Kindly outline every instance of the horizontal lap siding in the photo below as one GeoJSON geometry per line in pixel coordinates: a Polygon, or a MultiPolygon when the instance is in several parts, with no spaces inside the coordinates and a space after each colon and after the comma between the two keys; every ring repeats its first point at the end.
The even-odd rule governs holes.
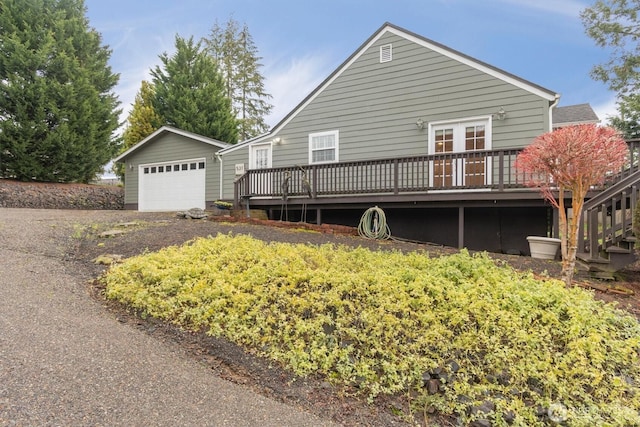
{"type": "Polygon", "coordinates": [[[297,163],[308,163],[308,133],[337,129],[340,131],[339,146],[339,161],[346,161],[427,154],[428,129],[418,130],[414,122],[419,118],[429,122],[494,114],[501,105],[507,112],[508,119],[501,122],[493,120],[493,148],[524,146],[545,130],[545,118],[548,114],[548,101],[503,81],[399,37],[388,34],[368,50],[289,123],[280,133],[290,146],[274,147],[274,167],[297,163]],[[393,61],[379,64],[379,45],[393,44],[393,61]]]}
{"type": "MultiPolygon", "coordinates": [[[[339,162],[423,155],[428,154],[428,123],[439,121],[492,115],[502,106],[508,114],[504,121],[493,120],[492,149],[527,146],[534,137],[548,130],[549,101],[509,83],[391,33],[387,33],[352,63],[284,126],[277,132],[283,143],[273,146],[273,168],[309,164],[309,133],[339,130],[339,162]],[[393,60],[385,63],[379,63],[379,47],[390,43],[393,47],[393,60]],[[419,117],[426,123],[421,131],[415,123],[419,117]]],[[[228,170],[242,159],[247,162],[249,149],[240,149],[225,156],[225,181],[229,180],[228,170]]],[[[225,182],[225,197],[230,186],[225,182]]]]}
{"type": "Polygon", "coordinates": [[[236,177],[235,172],[235,164],[244,164],[246,170],[248,170],[248,159],[249,147],[242,147],[235,150],[231,151],[223,156],[222,164],[223,172],[223,185],[221,199],[230,200],[234,198],[234,182],[236,177]]]}
{"type": "Polygon", "coordinates": [[[144,146],[127,157],[127,164],[134,164],[134,170],[126,170],[125,189],[125,203],[138,203],[138,185],[139,181],[138,170],[138,165],[152,163],[158,163],[200,158],[206,158],[206,179],[205,196],[208,201],[218,199],[219,184],[219,162],[213,159],[219,148],[178,135],[169,133],[161,136],[155,140],[147,142],[144,146]]]}

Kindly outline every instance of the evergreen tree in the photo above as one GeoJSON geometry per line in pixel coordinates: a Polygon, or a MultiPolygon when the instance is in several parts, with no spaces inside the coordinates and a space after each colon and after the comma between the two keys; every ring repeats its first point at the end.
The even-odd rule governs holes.
{"type": "Polygon", "coordinates": [[[238,139],[237,121],[232,111],[231,100],[225,96],[224,84],[214,59],[201,50],[201,43],[195,43],[192,37],[187,40],[176,35],[175,45],[176,51],[171,57],[166,53],[161,54],[162,68],[158,66],[151,71],[155,94],[153,98],[153,107],[164,123],[178,128],[229,143],[236,143],[238,139]]]}
{"type": "Polygon", "coordinates": [[[640,22],[637,17],[640,12],[640,0],[597,0],[591,7],[584,9],[580,14],[587,33],[600,47],[609,47],[613,49],[611,56],[608,62],[594,66],[591,75],[595,80],[599,80],[609,85],[610,89],[616,92],[619,116],[609,118],[609,124],[624,134],[625,138],[640,138],[640,66],[640,22]]]}
{"type": "Polygon", "coordinates": [[[211,31],[209,38],[205,40],[209,54],[217,60],[225,82],[227,96],[232,100],[234,111],[240,122],[240,139],[245,140],[265,132],[269,129],[263,118],[270,113],[273,107],[266,100],[272,97],[265,92],[263,78],[259,70],[261,66],[258,51],[246,24],[241,28],[236,20],[230,19],[223,28],[216,22],[211,31]]]}
{"type": "MultiPolygon", "coordinates": [[[[123,133],[123,144],[120,151],[121,153],[129,149],[161,127],[163,121],[155,111],[152,104],[155,91],[153,85],[147,81],[142,81],[140,90],[136,95],[132,108],[127,119],[127,125],[123,133]]],[[[124,182],[124,166],[121,162],[113,166],[114,171],[124,182]]]]}
{"type": "Polygon", "coordinates": [[[620,96],[640,93],[640,42],[640,23],[637,18],[640,11],[640,0],[597,0],[592,7],[584,9],[580,14],[587,33],[600,47],[610,47],[614,50],[608,63],[596,65],[592,71],[592,78],[606,83],[620,96]]]}
{"type": "Polygon", "coordinates": [[[113,133],[118,127],[119,103],[112,91],[120,77],[111,71],[108,62],[111,52],[107,47],[101,45],[101,36],[89,26],[83,0],[1,0],[0,10],[0,176],[26,181],[33,180],[55,182],[87,182],[94,179],[118,149],[118,140],[113,133]]]}
{"type": "Polygon", "coordinates": [[[640,138],[640,95],[628,95],[620,98],[617,104],[620,115],[609,119],[609,124],[621,132],[626,139],[635,139],[640,138]]]}

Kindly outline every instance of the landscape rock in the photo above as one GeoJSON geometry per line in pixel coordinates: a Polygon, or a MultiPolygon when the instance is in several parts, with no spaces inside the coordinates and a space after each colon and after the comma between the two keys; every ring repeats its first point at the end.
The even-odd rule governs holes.
{"type": "Polygon", "coordinates": [[[124,210],[124,191],[121,186],[113,185],[101,185],[70,183],[66,184],[58,183],[24,182],[6,179],[0,179],[0,208],[64,209],[93,210],[124,210]]]}
{"type": "Polygon", "coordinates": [[[108,230],[100,233],[98,236],[98,237],[103,238],[107,238],[114,237],[114,236],[126,233],[127,232],[123,230],[113,229],[112,230],[108,230]]]}

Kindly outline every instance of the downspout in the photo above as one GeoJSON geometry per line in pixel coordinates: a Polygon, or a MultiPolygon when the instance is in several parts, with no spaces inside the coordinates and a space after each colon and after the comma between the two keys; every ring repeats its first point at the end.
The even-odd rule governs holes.
{"type": "Polygon", "coordinates": [[[553,130],[553,110],[558,104],[560,100],[560,96],[559,94],[555,94],[555,98],[553,102],[550,104],[549,109],[549,128],[547,131],[549,132],[553,130]]]}
{"type": "Polygon", "coordinates": [[[216,152],[215,155],[219,163],[219,169],[220,167],[219,176],[219,195],[218,199],[223,201],[223,163],[222,156],[218,153],[220,152],[216,152]]]}
{"type": "MultiPolygon", "coordinates": [[[[560,237],[559,222],[559,209],[554,207],[552,211],[552,221],[551,228],[552,236],[550,237],[558,238],[560,237]]],[[[558,104],[560,100],[560,95],[555,93],[555,100],[550,104],[549,111],[549,132],[553,130],[553,110],[558,104]]]]}

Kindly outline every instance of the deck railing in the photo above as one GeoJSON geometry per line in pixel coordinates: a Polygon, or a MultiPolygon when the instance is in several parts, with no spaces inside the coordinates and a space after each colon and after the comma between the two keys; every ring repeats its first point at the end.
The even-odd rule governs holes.
{"type": "Polygon", "coordinates": [[[249,170],[235,182],[235,201],[248,197],[281,197],[284,191],[290,196],[307,196],[305,183],[309,184],[312,197],[366,194],[397,194],[444,190],[488,189],[501,191],[510,188],[523,188],[526,181],[524,175],[516,173],[513,166],[520,149],[474,151],[372,160],[249,170]]]}
{"type": "MultiPolygon", "coordinates": [[[[235,181],[234,197],[237,204],[245,198],[256,198],[281,197],[284,191],[289,197],[308,196],[306,184],[309,186],[311,197],[367,195],[375,194],[392,195],[443,190],[455,191],[460,190],[483,190],[502,191],[526,187],[527,177],[515,170],[514,163],[522,148],[458,152],[406,157],[274,168],[249,170],[235,181]]],[[[640,140],[628,141],[630,153],[630,164],[608,182],[616,182],[632,174],[640,169],[640,140]]]]}
{"type": "Polygon", "coordinates": [[[627,141],[629,149],[629,162],[626,168],[619,174],[608,180],[606,185],[602,192],[585,202],[583,207],[577,244],[578,252],[589,253],[591,258],[598,258],[609,246],[616,246],[633,237],[633,213],[640,199],[640,138],[627,141]]]}

